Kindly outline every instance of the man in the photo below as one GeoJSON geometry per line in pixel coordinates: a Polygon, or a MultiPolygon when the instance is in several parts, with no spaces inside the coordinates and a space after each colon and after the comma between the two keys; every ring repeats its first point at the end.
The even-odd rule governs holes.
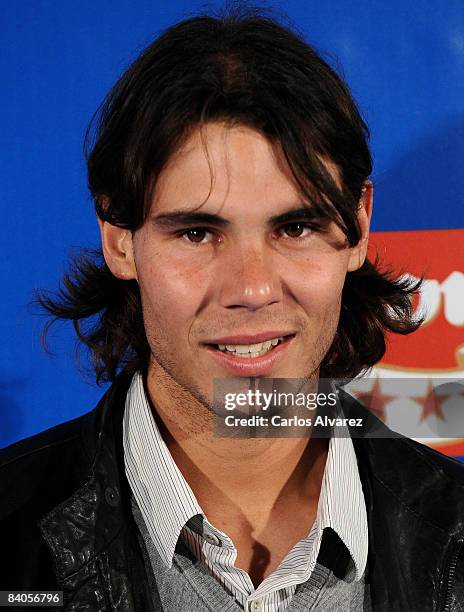
{"type": "Polygon", "coordinates": [[[77,260],[59,300],[44,296],[41,303],[57,318],[71,319],[92,356],[97,379],[114,383],[94,411],[6,449],[1,456],[1,542],[5,564],[1,589],[61,589],[68,610],[458,610],[464,601],[463,466],[409,440],[393,434],[345,393],[340,393],[343,413],[364,422],[362,435],[321,437],[219,437],[213,433],[215,380],[255,383],[263,379],[304,379],[316,390],[323,379],[351,378],[378,361],[385,351],[385,332],[410,333],[419,325],[412,320],[410,296],[417,288],[380,272],[366,257],[372,203],[371,160],[366,141],[367,130],[344,83],[300,37],[256,13],[233,13],[222,18],[200,17],[177,24],[149,46],[114,86],[100,112],[95,142],[88,155],[89,183],[98,214],[104,260],[88,254],[77,260]]]}

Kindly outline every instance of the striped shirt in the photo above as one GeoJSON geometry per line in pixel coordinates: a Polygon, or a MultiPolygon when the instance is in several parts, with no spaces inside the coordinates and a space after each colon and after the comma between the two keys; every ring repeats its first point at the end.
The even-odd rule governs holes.
{"type": "Polygon", "coordinates": [[[156,550],[167,567],[171,567],[177,542],[180,536],[196,557],[204,563],[212,574],[246,611],[282,612],[288,607],[298,584],[306,582],[315,568],[324,528],[331,527],[347,547],[354,564],[356,581],[361,579],[366,567],[368,547],[367,513],[353,445],[349,436],[333,436],[330,441],[315,521],[308,534],[292,548],[277,568],[255,588],[247,572],[234,566],[238,552],[232,540],[208,521],[188,484],[173,459],[158,429],[145,393],[141,373],[135,373],[126,400],[123,427],[124,458],[127,478],[156,550]]]}

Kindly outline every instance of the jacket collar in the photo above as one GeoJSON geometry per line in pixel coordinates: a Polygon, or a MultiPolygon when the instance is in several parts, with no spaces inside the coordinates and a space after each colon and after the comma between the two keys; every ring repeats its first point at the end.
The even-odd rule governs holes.
{"type": "Polygon", "coordinates": [[[425,446],[394,432],[350,395],[341,391],[341,397],[344,413],[353,418],[362,418],[363,425],[362,429],[350,427],[350,431],[357,454],[359,467],[363,468],[364,478],[373,486],[380,486],[408,511],[438,529],[452,536],[462,533],[464,529],[464,470],[461,464],[425,446]],[[455,503],[446,503],[452,493],[459,493],[455,503]]]}

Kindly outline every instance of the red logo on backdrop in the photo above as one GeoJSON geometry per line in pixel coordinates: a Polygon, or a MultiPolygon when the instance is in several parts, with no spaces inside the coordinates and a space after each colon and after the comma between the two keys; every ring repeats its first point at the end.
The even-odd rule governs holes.
{"type": "Polygon", "coordinates": [[[380,256],[381,264],[392,269],[397,273],[412,275],[416,278],[424,277],[425,281],[420,295],[414,302],[415,312],[424,312],[426,319],[419,331],[407,336],[393,334],[388,337],[387,351],[379,366],[406,371],[435,373],[456,372],[464,373],[464,230],[432,230],[430,231],[412,231],[378,232],[371,235],[369,246],[369,256],[372,261],[376,253],[380,256]]]}
{"type": "MultiPolygon", "coordinates": [[[[414,299],[413,306],[416,314],[421,313],[426,317],[424,323],[415,333],[405,336],[390,334],[387,338],[387,352],[377,367],[383,372],[377,376],[385,376],[385,370],[412,378],[419,376],[428,378],[446,376],[464,379],[464,230],[432,230],[428,231],[401,231],[372,233],[369,244],[369,257],[372,262],[377,254],[380,259],[380,266],[392,270],[395,275],[407,275],[417,279],[425,278],[419,295],[414,299]]],[[[441,404],[445,405],[447,396],[437,397],[428,390],[420,397],[410,398],[421,405],[419,423],[424,423],[431,418],[444,420],[441,404]]],[[[386,407],[393,398],[381,390],[381,378],[376,378],[369,393],[360,395],[361,401],[368,400],[366,404],[388,422],[386,407]]],[[[430,445],[449,455],[464,455],[464,439],[444,440],[429,440],[430,445]]]]}

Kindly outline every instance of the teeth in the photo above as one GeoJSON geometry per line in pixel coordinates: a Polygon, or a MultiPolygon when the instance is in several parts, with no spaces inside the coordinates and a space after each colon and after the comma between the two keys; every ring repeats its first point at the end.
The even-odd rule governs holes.
{"type": "Polygon", "coordinates": [[[276,338],[259,343],[248,345],[227,345],[219,344],[218,346],[219,350],[236,354],[246,358],[251,358],[261,356],[283,341],[283,337],[276,338]]]}
{"type": "Polygon", "coordinates": [[[243,346],[237,345],[234,349],[233,345],[232,347],[228,346],[227,349],[233,351],[234,351],[239,354],[242,354],[250,352],[257,350],[254,347],[257,345],[253,345],[253,348],[249,350],[248,346],[244,345],[243,346]]]}

